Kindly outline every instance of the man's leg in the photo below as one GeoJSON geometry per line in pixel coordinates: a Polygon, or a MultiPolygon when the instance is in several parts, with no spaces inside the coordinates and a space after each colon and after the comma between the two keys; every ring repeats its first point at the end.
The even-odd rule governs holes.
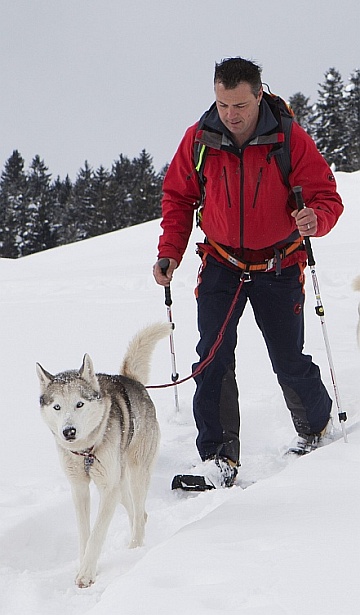
{"type": "Polygon", "coordinates": [[[303,354],[304,336],[304,316],[303,312],[304,302],[303,277],[299,266],[295,265],[283,270],[280,277],[273,273],[256,274],[252,288],[248,287],[250,301],[253,307],[256,320],[263,334],[266,343],[273,368],[283,392],[286,403],[290,411],[295,428],[298,433],[307,435],[320,433],[329,421],[332,402],[321,379],[319,367],[313,363],[311,356],[303,354]]]}
{"type": "MultiPolygon", "coordinates": [[[[240,421],[237,385],[235,375],[235,358],[234,353],[237,341],[237,325],[246,303],[246,295],[241,291],[235,310],[228,324],[222,343],[218,349],[212,362],[195,379],[197,386],[193,403],[194,417],[198,430],[197,445],[200,456],[204,460],[214,455],[222,456],[238,463],[240,450],[239,437],[240,421]]],[[[199,356],[199,363],[205,359],[214,343],[225,320],[240,281],[240,275],[208,256],[200,275],[199,284],[197,288],[198,324],[200,339],[196,349],[199,356]]]]}

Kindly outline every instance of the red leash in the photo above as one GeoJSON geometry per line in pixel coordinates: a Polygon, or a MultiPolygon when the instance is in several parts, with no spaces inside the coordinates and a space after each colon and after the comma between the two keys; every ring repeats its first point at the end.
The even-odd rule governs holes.
{"type": "Polygon", "coordinates": [[[229,310],[216,339],[207,356],[189,376],[175,382],[159,385],[150,385],[145,388],[149,389],[164,388],[175,386],[177,384],[181,384],[193,378],[203,372],[206,367],[212,362],[218,349],[222,343],[225,332],[230,319],[233,313],[241,290],[245,280],[243,275],[240,280],[240,283],[237,289],[231,304],[229,310]]]}

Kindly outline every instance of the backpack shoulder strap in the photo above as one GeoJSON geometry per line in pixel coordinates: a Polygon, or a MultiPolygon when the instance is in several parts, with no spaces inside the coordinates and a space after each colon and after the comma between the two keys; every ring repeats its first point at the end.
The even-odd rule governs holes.
{"type": "MultiPolygon", "coordinates": [[[[198,208],[201,208],[203,205],[205,197],[205,190],[206,178],[204,175],[204,166],[208,151],[208,147],[204,144],[196,141],[194,143],[194,164],[195,170],[197,174],[201,193],[198,208]]],[[[203,126],[205,119],[212,107],[210,109],[204,112],[200,119],[197,127],[197,131],[201,130],[203,126]]]]}
{"type": "Polygon", "coordinates": [[[283,146],[275,155],[275,159],[280,170],[283,178],[284,184],[289,188],[291,187],[289,181],[289,176],[292,170],[290,148],[290,136],[293,122],[293,118],[286,116],[282,117],[282,126],[285,138],[283,146]]]}
{"type": "Polygon", "coordinates": [[[290,141],[291,130],[294,118],[294,113],[290,106],[280,97],[270,93],[264,92],[263,94],[264,98],[277,119],[284,134],[284,143],[280,147],[276,145],[273,149],[273,154],[283,178],[284,184],[290,188],[289,178],[292,168],[291,164],[290,141]]]}
{"type": "Polygon", "coordinates": [[[199,184],[200,192],[200,197],[197,206],[196,222],[196,226],[201,226],[201,212],[204,205],[206,192],[206,178],[204,174],[204,167],[208,149],[206,145],[195,142],[194,147],[194,154],[195,168],[197,175],[199,184]]]}

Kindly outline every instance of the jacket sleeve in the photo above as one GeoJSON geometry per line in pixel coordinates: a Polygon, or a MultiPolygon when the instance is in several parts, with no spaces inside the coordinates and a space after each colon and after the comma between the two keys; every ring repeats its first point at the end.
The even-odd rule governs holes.
{"type": "Polygon", "coordinates": [[[193,152],[197,124],[187,130],[170,164],[163,183],[162,214],[161,226],[164,231],[159,240],[158,251],[158,258],[166,257],[175,259],[179,265],[186,249],[193,225],[194,211],[197,209],[200,197],[200,191],[197,173],[194,167],[194,157],[193,152]]]}
{"type": "Polygon", "coordinates": [[[341,198],[337,191],[336,180],[330,168],[325,160],[318,150],[313,140],[297,123],[293,122],[291,137],[291,151],[292,171],[289,177],[290,185],[294,186],[298,185],[302,186],[305,205],[314,209],[318,220],[318,229],[316,235],[318,237],[326,235],[335,225],[343,210],[343,206],[341,198]]]}

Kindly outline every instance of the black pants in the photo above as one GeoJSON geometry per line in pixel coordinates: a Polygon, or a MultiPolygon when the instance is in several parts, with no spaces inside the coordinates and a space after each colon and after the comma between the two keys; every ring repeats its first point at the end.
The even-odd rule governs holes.
{"type": "MultiPolygon", "coordinates": [[[[271,271],[251,274],[251,281],[244,282],[233,314],[226,329],[223,341],[212,362],[195,379],[197,385],[193,404],[194,416],[198,432],[197,445],[200,456],[203,460],[215,454],[227,457],[237,462],[240,454],[239,432],[240,420],[237,386],[235,372],[235,350],[237,342],[237,326],[248,299],[251,304],[257,324],[263,335],[271,362],[291,414],[296,431],[303,434],[319,433],[329,421],[332,402],[322,382],[319,367],[312,362],[312,356],[303,354],[304,336],[304,291],[300,268],[297,264],[282,270],[281,276],[271,271]]],[[[207,255],[200,276],[197,290],[199,342],[196,348],[200,362],[205,359],[214,343],[225,319],[240,280],[240,274],[207,255]]]]}

